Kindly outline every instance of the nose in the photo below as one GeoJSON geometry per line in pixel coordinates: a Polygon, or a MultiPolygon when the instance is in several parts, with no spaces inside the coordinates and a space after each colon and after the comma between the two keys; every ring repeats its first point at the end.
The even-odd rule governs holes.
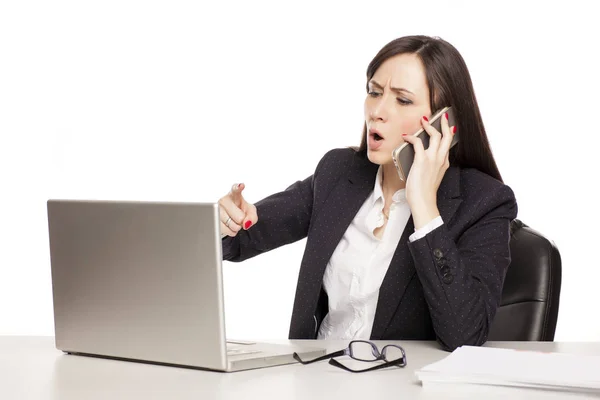
{"type": "Polygon", "coordinates": [[[375,101],[371,104],[370,117],[372,121],[376,121],[385,122],[387,121],[387,115],[388,115],[386,107],[386,102],[385,100],[386,96],[382,96],[375,99],[375,101]]]}

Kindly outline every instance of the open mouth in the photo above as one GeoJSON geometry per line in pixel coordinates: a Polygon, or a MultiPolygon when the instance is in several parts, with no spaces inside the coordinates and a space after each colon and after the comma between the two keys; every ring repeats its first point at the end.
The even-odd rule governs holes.
{"type": "Polygon", "coordinates": [[[369,132],[368,143],[369,149],[372,151],[377,151],[383,144],[384,137],[378,133],[378,131],[374,128],[370,128],[368,134],[369,132]]]}

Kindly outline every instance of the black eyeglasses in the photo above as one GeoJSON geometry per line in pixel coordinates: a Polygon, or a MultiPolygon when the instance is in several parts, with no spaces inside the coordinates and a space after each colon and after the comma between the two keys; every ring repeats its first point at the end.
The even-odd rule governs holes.
{"type": "Polygon", "coordinates": [[[406,354],[403,348],[397,345],[385,345],[380,352],[378,348],[373,342],[362,340],[350,341],[348,348],[338,351],[307,361],[302,360],[297,353],[293,354],[294,359],[304,365],[323,360],[329,359],[329,364],[351,372],[364,372],[376,370],[392,366],[405,367],[407,364],[406,354]],[[347,355],[353,359],[366,362],[372,362],[382,360],[386,362],[376,366],[361,370],[356,370],[349,368],[335,360],[333,357],[343,356],[347,355]]]}

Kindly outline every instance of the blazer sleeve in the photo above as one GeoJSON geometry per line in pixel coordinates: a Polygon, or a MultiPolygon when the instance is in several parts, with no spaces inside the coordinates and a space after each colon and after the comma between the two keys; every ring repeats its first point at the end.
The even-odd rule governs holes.
{"type": "Polygon", "coordinates": [[[301,181],[298,181],[283,191],[272,195],[256,203],[258,222],[248,230],[240,230],[235,237],[226,237],[222,239],[223,259],[227,261],[239,262],[287,244],[303,239],[307,236],[313,208],[313,175],[301,181]]]}
{"type": "Polygon", "coordinates": [[[350,162],[354,159],[354,150],[347,148],[329,150],[320,160],[313,174],[304,180],[296,182],[283,191],[272,195],[256,203],[258,222],[247,231],[242,229],[235,237],[226,237],[222,239],[223,259],[227,261],[239,262],[290,243],[307,238],[311,222],[326,200],[336,181],[343,175],[335,171],[346,171],[350,162]]]}
{"type": "Polygon", "coordinates": [[[455,240],[448,231],[445,223],[422,238],[408,244],[415,263],[417,274],[421,282],[432,320],[437,339],[444,349],[451,351],[462,345],[482,345],[486,341],[490,327],[501,299],[504,277],[510,261],[510,223],[517,215],[517,204],[512,190],[507,185],[500,185],[497,190],[471,210],[474,222],[455,240]]]}

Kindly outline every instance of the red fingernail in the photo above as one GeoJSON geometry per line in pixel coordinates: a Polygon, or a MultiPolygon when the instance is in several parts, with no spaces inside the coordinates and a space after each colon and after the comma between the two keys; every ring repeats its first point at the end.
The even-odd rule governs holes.
{"type": "Polygon", "coordinates": [[[446,119],[447,121],[448,119],[448,115],[446,112],[444,115],[446,119]]]}
{"type": "Polygon", "coordinates": [[[252,222],[250,221],[246,221],[245,225],[244,226],[246,230],[249,229],[249,228],[252,224],[252,222]]]}
{"type": "Polygon", "coordinates": [[[428,122],[428,118],[425,116],[421,117],[426,121],[428,122]]]}
{"type": "Polygon", "coordinates": [[[402,134],[403,137],[408,135],[406,134],[402,134]]]}
{"type": "Polygon", "coordinates": [[[455,127],[457,126],[453,126],[452,131],[453,134],[456,133],[457,128],[455,127]]]}

